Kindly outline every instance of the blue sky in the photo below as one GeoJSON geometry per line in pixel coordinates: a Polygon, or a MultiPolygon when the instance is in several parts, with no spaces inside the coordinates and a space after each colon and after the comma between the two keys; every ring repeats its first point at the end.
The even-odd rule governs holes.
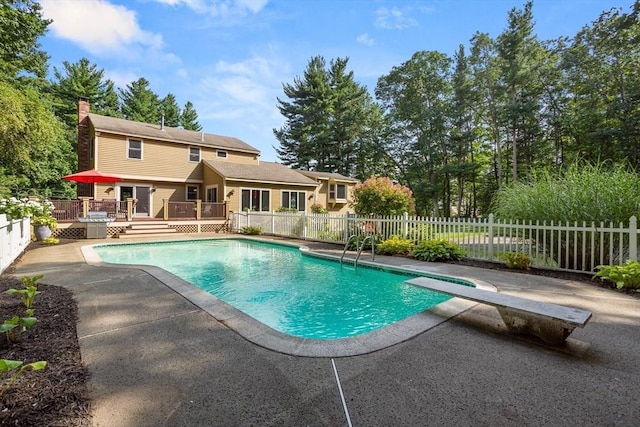
{"type": "MultiPolygon", "coordinates": [[[[162,97],[172,92],[182,107],[187,100],[194,103],[204,132],[236,137],[259,149],[263,161],[278,161],[273,146],[279,145],[271,129],[283,127],[284,119],[276,108],[277,97],[283,97],[282,83],[292,83],[294,78],[302,75],[311,57],[321,55],[327,60],[347,57],[356,79],[373,93],[378,78],[409,59],[418,50],[436,50],[451,56],[461,43],[468,48],[470,39],[477,30],[495,37],[506,28],[508,11],[515,7],[521,9],[526,1],[504,0],[434,0],[412,1],[360,0],[40,0],[45,18],[54,19],[46,36],[41,41],[43,49],[50,55],[50,72],[55,67],[62,70],[62,61],[74,63],[84,56],[104,70],[106,75],[121,88],[143,76],[150,81],[152,90],[162,97]]],[[[536,33],[541,40],[574,35],[582,27],[597,19],[601,12],[617,6],[629,12],[634,0],[535,0],[533,8],[536,33]]]]}

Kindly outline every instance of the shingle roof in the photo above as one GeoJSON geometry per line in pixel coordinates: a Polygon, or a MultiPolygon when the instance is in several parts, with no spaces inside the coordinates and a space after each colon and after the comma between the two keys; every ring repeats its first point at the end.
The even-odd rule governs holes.
{"type": "Polygon", "coordinates": [[[227,179],[247,181],[254,181],[266,183],[292,184],[317,187],[317,182],[303,175],[297,171],[284,166],[278,163],[261,161],[259,164],[245,164],[220,161],[203,161],[206,165],[223,176],[227,179]]]}
{"type": "Polygon", "coordinates": [[[338,181],[352,182],[356,183],[360,181],[359,180],[349,177],[343,175],[338,173],[324,172],[309,171],[303,170],[299,170],[297,171],[306,176],[310,177],[314,179],[332,179],[338,181]]]}
{"type": "Polygon", "coordinates": [[[96,131],[110,132],[130,136],[160,140],[193,145],[199,145],[208,146],[216,148],[231,149],[239,151],[260,154],[259,150],[236,138],[204,133],[169,127],[165,126],[162,130],[160,125],[138,122],[90,113],[88,116],[96,131]]]}

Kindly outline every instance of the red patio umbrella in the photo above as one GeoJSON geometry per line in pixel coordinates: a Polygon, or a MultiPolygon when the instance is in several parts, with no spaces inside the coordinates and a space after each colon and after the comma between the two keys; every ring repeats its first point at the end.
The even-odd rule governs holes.
{"type": "Polygon", "coordinates": [[[121,181],[123,178],[114,175],[103,173],[95,169],[92,169],[68,175],[62,177],[63,179],[76,182],[90,184],[96,183],[111,182],[121,181]]]}

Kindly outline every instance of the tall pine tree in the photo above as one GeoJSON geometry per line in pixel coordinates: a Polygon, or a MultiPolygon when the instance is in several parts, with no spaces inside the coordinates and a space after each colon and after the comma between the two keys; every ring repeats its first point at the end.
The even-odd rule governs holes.
{"type": "Polygon", "coordinates": [[[180,125],[184,130],[202,131],[202,126],[198,122],[198,115],[193,105],[190,101],[187,101],[182,112],[180,116],[180,125]]]}
{"type": "Polygon", "coordinates": [[[178,127],[180,124],[180,110],[175,97],[172,93],[168,93],[161,101],[160,110],[164,117],[164,125],[171,127],[178,127]]]}
{"type": "Polygon", "coordinates": [[[364,138],[368,137],[367,128],[373,124],[374,111],[376,107],[366,89],[355,81],[353,72],[347,72],[348,58],[341,58],[331,61],[328,67],[324,58],[318,55],[310,60],[303,76],[294,78],[293,84],[283,84],[283,90],[289,101],[278,98],[278,108],[287,121],[281,129],[274,129],[274,134],[280,143],[276,150],[280,159],[285,165],[306,170],[341,173],[350,177],[365,169],[357,162],[366,161],[358,150],[371,148],[373,144],[367,144],[364,138]]]}
{"type": "Polygon", "coordinates": [[[61,118],[69,128],[75,129],[77,122],[77,113],[78,97],[87,97],[91,106],[91,111],[98,114],[118,117],[120,115],[117,95],[112,81],[104,78],[104,69],[98,69],[96,64],[91,64],[87,58],[83,58],[73,64],[63,60],[63,70],[59,70],[54,66],[54,79],[51,83],[50,90],[56,102],[56,115],[61,118]]]}
{"type": "Polygon", "coordinates": [[[141,78],[128,85],[125,90],[120,89],[119,93],[122,100],[121,110],[122,114],[126,119],[139,122],[159,124],[161,119],[160,108],[160,102],[158,96],[149,88],[150,82],[144,78],[141,78]]]}

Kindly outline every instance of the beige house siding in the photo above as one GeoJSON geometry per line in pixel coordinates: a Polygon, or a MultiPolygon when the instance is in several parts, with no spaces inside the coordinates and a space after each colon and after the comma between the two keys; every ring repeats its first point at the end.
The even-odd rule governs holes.
{"type": "Polygon", "coordinates": [[[352,195],[354,186],[353,183],[345,183],[339,182],[337,183],[346,185],[346,197],[347,203],[330,203],[329,198],[329,183],[325,180],[320,180],[320,184],[314,193],[314,198],[313,203],[317,203],[329,211],[329,213],[337,215],[343,215],[353,211],[349,203],[352,199],[352,195]]]}
{"type": "MultiPolygon", "coordinates": [[[[146,139],[142,139],[142,160],[128,158],[128,146],[126,137],[117,135],[101,133],[96,139],[98,148],[97,169],[115,174],[175,178],[184,178],[198,180],[202,180],[202,167],[200,162],[190,162],[188,158],[189,152],[188,145],[174,144],[146,139]]],[[[201,152],[201,157],[206,148],[202,147],[201,152]]]]}
{"type": "Polygon", "coordinates": [[[234,163],[251,164],[258,164],[258,156],[254,154],[248,153],[234,152],[230,150],[214,149],[207,148],[206,152],[203,147],[203,160],[220,161],[226,161],[234,163]],[[222,158],[218,157],[218,151],[223,151],[227,153],[227,158],[222,158]]]}

